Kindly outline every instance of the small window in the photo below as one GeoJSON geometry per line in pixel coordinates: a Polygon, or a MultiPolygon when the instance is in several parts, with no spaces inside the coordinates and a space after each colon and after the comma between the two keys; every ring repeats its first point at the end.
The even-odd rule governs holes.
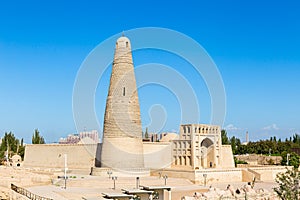
{"type": "Polygon", "coordinates": [[[125,87],[123,87],[123,96],[125,96],[125,87]]]}
{"type": "Polygon", "coordinates": [[[128,42],[126,42],[126,47],[128,47],[128,42]]]}

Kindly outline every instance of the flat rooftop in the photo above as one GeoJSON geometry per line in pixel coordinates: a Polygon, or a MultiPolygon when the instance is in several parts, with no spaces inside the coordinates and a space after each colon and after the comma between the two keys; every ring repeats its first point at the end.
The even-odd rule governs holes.
{"type": "Polygon", "coordinates": [[[104,198],[132,198],[133,196],[133,195],[121,193],[102,193],[104,198]]]}
{"type": "Polygon", "coordinates": [[[153,193],[153,191],[138,189],[122,189],[122,191],[123,191],[127,194],[149,194],[153,193]]]}
{"type": "Polygon", "coordinates": [[[145,190],[166,190],[170,191],[171,189],[171,187],[167,186],[142,186],[141,184],[141,187],[145,190]]]}

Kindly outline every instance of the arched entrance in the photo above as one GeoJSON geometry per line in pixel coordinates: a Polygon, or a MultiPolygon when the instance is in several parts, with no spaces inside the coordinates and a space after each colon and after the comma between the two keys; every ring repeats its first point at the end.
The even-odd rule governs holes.
{"type": "Polygon", "coordinates": [[[201,154],[202,152],[201,159],[202,157],[201,162],[203,168],[211,168],[215,166],[214,159],[214,144],[212,140],[208,138],[205,138],[201,143],[201,154]]]}

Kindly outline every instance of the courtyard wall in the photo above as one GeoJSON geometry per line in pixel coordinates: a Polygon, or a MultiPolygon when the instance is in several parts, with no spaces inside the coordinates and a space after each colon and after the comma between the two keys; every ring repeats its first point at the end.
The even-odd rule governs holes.
{"type": "Polygon", "coordinates": [[[67,156],[67,167],[70,169],[89,169],[96,165],[100,165],[100,158],[101,144],[30,144],[25,146],[25,151],[23,167],[44,168],[64,168],[64,154],[68,155],[67,156]]]}

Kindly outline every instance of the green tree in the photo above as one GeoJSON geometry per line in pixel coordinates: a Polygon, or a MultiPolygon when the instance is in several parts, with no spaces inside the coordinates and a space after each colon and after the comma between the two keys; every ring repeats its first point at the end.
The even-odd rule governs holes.
{"type": "Polygon", "coordinates": [[[25,152],[25,148],[23,138],[21,138],[21,141],[18,149],[18,153],[22,158],[23,160],[25,152]]]}
{"type": "Polygon", "coordinates": [[[237,143],[237,138],[234,136],[230,138],[230,142],[233,155],[234,154],[238,153],[237,152],[237,146],[238,148],[237,143]]]}
{"type": "Polygon", "coordinates": [[[288,163],[288,164],[290,166],[294,166],[294,168],[298,168],[299,166],[299,159],[300,159],[299,155],[294,152],[289,152],[289,153],[285,151],[281,154],[282,158],[281,165],[287,165],[287,164],[288,163]],[[289,162],[288,162],[287,162],[287,157],[288,159],[289,157],[289,162]],[[289,156],[287,155],[288,153],[289,155],[289,156]]]}
{"type": "Polygon", "coordinates": [[[299,167],[299,159],[300,159],[299,155],[294,152],[290,152],[292,153],[289,155],[291,155],[290,160],[289,162],[291,166],[295,166],[293,167],[298,169],[299,167]]]}
{"type": "Polygon", "coordinates": [[[298,144],[300,144],[300,135],[298,134],[294,134],[293,137],[293,143],[298,144]]]}
{"type": "Polygon", "coordinates": [[[234,156],[234,159],[235,167],[237,167],[237,164],[249,164],[245,161],[239,160],[234,156]]]}
{"type": "Polygon", "coordinates": [[[41,136],[38,130],[39,129],[35,129],[34,133],[32,137],[32,144],[45,144],[45,140],[44,140],[43,136],[41,136]]]}
{"type": "Polygon", "coordinates": [[[226,130],[222,129],[224,130],[221,130],[221,136],[222,144],[225,145],[231,144],[229,142],[229,138],[228,138],[226,130]]]}
{"type": "Polygon", "coordinates": [[[287,169],[288,170],[284,173],[281,173],[277,174],[276,179],[276,181],[279,185],[279,187],[273,189],[282,200],[295,200],[300,198],[300,194],[299,185],[300,175],[298,170],[294,168],[295,169],[291,170],[287,169]]]}
{"type": "Polygon", "coordinates": [[[145,138],[148,139],[149,138],[148,129],[147,127],[145,133],[145,138]]]}
{"type": "Polygon", "coordinates": [[[23,145],[23,139],[21,139],[21,142],[16,138],[12,132],[7,133],[6,131],[3,138],[2,137],[2,142],[0,148],[0,159],[1,161],[5,160],[5,152],[8,152],[8,156],[10,157],[15,154],[19,154],[22,158],[24,155],[24,151],[25,147],[23,145]]]}

